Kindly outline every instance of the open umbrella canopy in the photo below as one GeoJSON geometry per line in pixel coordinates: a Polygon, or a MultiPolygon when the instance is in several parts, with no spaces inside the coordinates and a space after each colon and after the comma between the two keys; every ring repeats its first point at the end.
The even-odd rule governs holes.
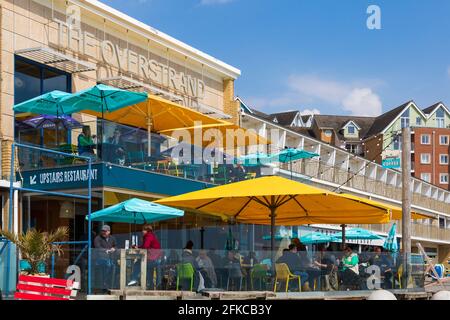
{"type": "Polygon", "coordinates": [[[102,84],[98,84],[92,87],[73,94],[63,99],[61,103],[64,108],[70,107],[79,109],[80,110],[89,110],[99,112],[111,112],[147,100],[147,93],[134,92],[121,89],[102,84]]]}
{"type": "Polygon", "coordinates": [[[72,105],[62,105],[62,100],[68,97],[72,94],[56,90],[50,92],[49,92],[15,105],[13,108],[14,111],[19,112],[28,112],[36,114],[58,115],[69,114],[83,110],[72,105]]]}
{"type": "Polygon", "coordinates": [[[48,115],[42,115],[24,120],[23,122],[28,125],[34,128],[54,129],[61,126],[67,129],[81,128],[83,125],[72,117],[65,115],[60,116],[48,115]]]}
{"type": "Polygon", "coordinates": [[[95,212],[91,214],[91,221],[101,221],[125,223],[142,224],[160,221],[184,216],[184,212],[180,210],[136,198],[132,198],[123,202],[95,212]]]}
{"type": "Polygon", "coordinates": [[[383,248],[391,252],[397,252],[399,248],[398,247],[396,232],[397,228],[397,224],[395,223],[393,223],[393,225],[391,227],[387,237],[384,243],[383,244],[383,248]]]}
{"type": "Polygon", "coordinates": [[[331,236],[318,232],[311,232],[313,233],[309,233],[301,237],[300,238],[301,243],[306,244],[318,244],[323,243],[332,242],[333,238],[331,236]]]}
{"type": "Polygon", "coordinates": [[[358,224],[387,223],[391,220],[389,210],[381,206],[366,203],[364,199],[355,200],[336,193],[331,192],[277,176],[268,176],[201,190],[163,199],[157,200],[157,203],[193,210],[219,216],[225,219],[232,219],[245,223],[271,225],[271,247],[273,252],[274,247],[275,225],[297,225],[318,223],[323,224],[358,224]]]}
{"type": "MultiPolygon", "coordinates": [[[[345,238],[349,240],[377,240],[382,239],[384,238],[380,236],[375,234],[368,230],[360,228],[352,228],[345,232],[345,238]]],[[[334,234],[333,237],[334,239],[340,242],[342,238],[342,232],[340,233],[334,234]]]]}
{"type": "MultiPolygon", "coordinates": [[[[383,206],[391,211],[392,217],[391,215],[392,220],[401,220],[402,218],[402,208],[396,206],[378,202],[370,199],[368,199],[364,200],[368,203],[378,204],[383,206]]],[[[411,212],[411,218],[415,220],[418,219],[436,219],[436,217],[415,212],[411,212]]],[[[359,197],[354,195],[349,194],[345,194],[345,196],[350,198],[359,199],[359,197]]]]}
{"type": "Polygon", "coordinates": [[[268,176],[224,185],[162,199],[156,201],[157,203],[200,211],[227,219],[235,219],[241,222],[267,225],[271,225],[271,208],[275,211],[276,219],[275,224],[284,226],[320,223],[325,224],[333,224],[386,223],[390,221],[389,212],[384,207],[367,203],[361,198],[357,200],[342,195],[277,176],[268,176]]]}
{"type": "Polygon", "coordinates": [[[293,148],[286,148],[277,153],[272,154],[273,161],[277,161],[283,163],[285,163],[301,159],[307,159],[320,156],[318,155],[320,154],[309,152],[304,150],[293,148]]]}

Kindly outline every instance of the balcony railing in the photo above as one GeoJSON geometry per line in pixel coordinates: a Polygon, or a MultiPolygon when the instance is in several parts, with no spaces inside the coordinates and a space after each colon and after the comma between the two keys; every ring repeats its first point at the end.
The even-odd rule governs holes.
{"type": "MultiPolygon", "coordinates": [[[[261,176],[261,166],[250,166],[246,167],[234,164],[227,155],[216,149],[205,150],[204,148],[177,141],[167,136],[151,133],[150,138],[151,147],[149,152],[149,138],[147,130],[123,125],[108,121],[99,120],[90,122],[84,122],[82,126],[89,127],[88,139],[82,133],[82,128],[72,129],[58,134],[65,140],[57,144],[52,140],[54,132],[44,134],[38,129],[20,130],[16,141],[21,143],[35,145],[77,155],[90,156],[94,162],[106,162],[130,168],[153,172],[217,184],[225,184],[261,176]],[[41,137],[40,141],[36,137],[41,137]]],[[[19,170],[46,169],[83,163],[76,157],[66,157],[56,156],[52,153],[38,150],[20,149],[18,153],[18,162],[19,170]]]]}
{"type": "MultiPolygon", "coordinates": [[[[295,161],[292,165],[292,170],[297,173],[310,177],[333,183],[343,187],[349,187],[369,193],[396,200],[401,201],[402,193],[402,189],[398,182],[392,183],[385,182],[380,179],[371,178],[361,172],[357,172],[326,164],[315,159],[295,161]]],[[[440,212],[450,212],[450,204],[443,201],[438,201],[429,196],[413,192],[413,204],[421,207],[426,208],[440,212]]],[[[285,170],[291,170],[290,164],[282,164],[280,167],[285,170]]]]}

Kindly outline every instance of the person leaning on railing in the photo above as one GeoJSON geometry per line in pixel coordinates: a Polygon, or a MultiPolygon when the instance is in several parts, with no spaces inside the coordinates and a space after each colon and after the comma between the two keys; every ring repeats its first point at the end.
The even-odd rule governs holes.
{"type": "Polygon", "coordinates": [[[93,138],[95,138],[95,136],[91,136],[91,131],[89,126],[83,126],[82,131],[78,136],[77,141],[78,139],[78,154],[81,156],[85,156],[93,158],[95,157],[94,151],[95,145],[93,138]]]}

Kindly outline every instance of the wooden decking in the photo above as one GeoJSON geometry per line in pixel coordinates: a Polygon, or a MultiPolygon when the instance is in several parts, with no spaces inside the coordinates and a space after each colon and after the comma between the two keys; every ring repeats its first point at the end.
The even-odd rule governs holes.
{"type": "MultiPolygon", "coordinates": [[[[125,290],[111,290],[109,295],[115,297],[109,299],[120,300],[256,300],[254,299],[263,300],[366,300],[373,291],[368,290],[354,291],[338,291],[316,292],[292,292],[286,293],[282,292],[262,291],[204,291],[200,293],[185,291],[158,291],[148,290],[129,289],[125,290]]],[[[392,290],[391,292],[396,296],[398,300],[426,300],[431,298],[433,292],[429,291],[392,290]]]]}

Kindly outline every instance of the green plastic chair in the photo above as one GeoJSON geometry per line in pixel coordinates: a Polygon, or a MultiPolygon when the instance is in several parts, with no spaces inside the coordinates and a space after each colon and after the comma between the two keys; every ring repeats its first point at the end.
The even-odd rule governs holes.
{"type": "Polygon", "coordinates": [[[176,291],[180,290],[179,289],[179,285],[180,279],[185,280],[190,280],[190,291],[194,290],[193,289],[194,275],[195,272],[193,267],[191,263],[183,263],[181,264],[177,264],[176,268],[177,270],[177,274],[176,291]]]}
{"type": "Polygon", "coordinates": [[[259,289],[261,290],[263,282],[265,284],[264,287],[266,286],[266,282],[269,277],[268,272],[268,266],[265,264],[255,264],[252,269],[250,274],[251,280],[251,286],[253,291],[254,289],[254,281],[257,280],[259,281],[259,289]]]}

